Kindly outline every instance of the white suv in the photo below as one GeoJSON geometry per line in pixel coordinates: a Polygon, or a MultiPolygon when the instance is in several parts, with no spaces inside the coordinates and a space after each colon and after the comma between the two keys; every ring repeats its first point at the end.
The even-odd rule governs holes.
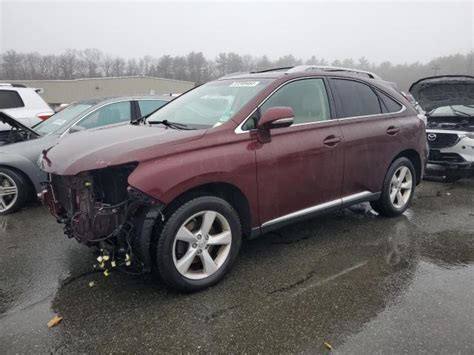
{"type": "Polygon", "coordinates": [[[427,117],[427,139],[430,150],[428,162],[428,175],[443,175],[446,181],[452,182],[464,177],[474,176],[474,77],[470,76],[448,75],[421,79],[410,86],[410,92],[424,111],[427,117]]]}
{"type": "MultiPolygon", "coordinates": [[[[26,126],[30,127],[50,117],[54,112],[50,107],[39,95],[34,88],[28,88],[22,85],[14,84],[0,83],[0,110],[4,112],[26,126]]],[[[0,131],[10,130],[12,128],[6,124],[0,123],[0,131]]]]}

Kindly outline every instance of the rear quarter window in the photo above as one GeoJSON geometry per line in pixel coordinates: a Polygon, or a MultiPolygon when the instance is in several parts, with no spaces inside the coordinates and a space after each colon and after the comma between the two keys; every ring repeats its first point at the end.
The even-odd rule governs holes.
{"type": "Polygon", "coordinates": [[[400,111],[402,109],[402,105],[400,104],[396,101],[391,98],[387,95],[378,90],[377,91],[381,101],[383,114],[384,113],[392,113],[400,111]]]}
{"type": "Polygon", "coordinates": [[[16,91],[8,90],[0,90],[0,109],[8,109],[15,108],[24,107],[24,105],[23,101],[20,96],[16,91]]]}
{"type": "Polygon", "coordinates": [[[381,114],[382,112],[381,105],[378,96],[370,86],[357,81],[345,79],[331,79],[331,81],[335,90],[336,102],[336,109],[338,118],[353,117],[372,115],[381,114]]]}

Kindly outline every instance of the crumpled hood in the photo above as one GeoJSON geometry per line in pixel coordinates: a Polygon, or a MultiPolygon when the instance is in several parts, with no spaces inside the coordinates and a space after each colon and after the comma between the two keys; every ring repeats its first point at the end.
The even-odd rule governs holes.
{"type": "Polygon", "coordinates": [[[421,79],[411,85],[409,91],[426,113],[440,107],[454,105],[474,105],[474,77],[470,76],[456,76],[440,76],[421,79]]]}
{"type": "Polygon", "coordinates": [[[177,130],[145,125],[134,125],[128,124],[115,127],[89,130],[70,134],[51,147],[44,150],[41,168],[48,172],[60,175],[76,175],[81,172],[134,162],[140,162],[155,158],[161,154],[164,148],[200,138],[205,134],[206,130],[177,130]]]}

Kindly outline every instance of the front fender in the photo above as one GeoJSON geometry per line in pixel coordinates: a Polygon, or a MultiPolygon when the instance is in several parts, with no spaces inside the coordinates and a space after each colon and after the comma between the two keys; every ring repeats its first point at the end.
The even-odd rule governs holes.
{"type": "Polygon", "coordinates": [[[182,154],[178,154],[140,163],[129,177],[128,181],[130,185],[164,203],[168,204],[178,196],[194,188],[211,183],[227,183],[239,189],[247,199],[251,210],[252,221],[258,216],[258,209],[255,152],[232,143],[211,149],[200,149],[182,154]]]}
{"type": "Polygon", "coordinates": [[[41,183],[47,180],[47,174],[40,170],[36,163],[20,155],[11,153],[0,152],[0,166],[17,170],[21,172],[28,177],[36,191],[39,192],[43,189],[41,183]]]}

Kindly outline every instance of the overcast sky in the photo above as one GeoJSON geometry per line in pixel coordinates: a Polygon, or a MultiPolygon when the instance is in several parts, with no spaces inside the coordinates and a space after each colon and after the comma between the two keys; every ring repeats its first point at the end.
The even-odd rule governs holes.
{"type": "Polygon", "coordinates": [[[105,52],[126,57],[139,57],[145,55],[160,56],[164,54],[182,55],[192,51],[202,51],[206,57],[213,58],[219,53],[233,51],[240,54],[267,55],[274,60],[288,53],[305,59],[313,55],[331,60],[336,59],[365,57],[376,62],[387,60],[397,63],[420,61],[425,62],[437,56],[468,52],[474,48],[474,1],[414,2],[389,1],[369,2],[268,2],[207,2],[195,1],[151,2],[125,1],[119,2],[101,1],[34,1],[0,0],[0,52],[11,48],[21,52],[35,51],[45,54],[57,54],[68,48],[97,48],[105,52]]]}

